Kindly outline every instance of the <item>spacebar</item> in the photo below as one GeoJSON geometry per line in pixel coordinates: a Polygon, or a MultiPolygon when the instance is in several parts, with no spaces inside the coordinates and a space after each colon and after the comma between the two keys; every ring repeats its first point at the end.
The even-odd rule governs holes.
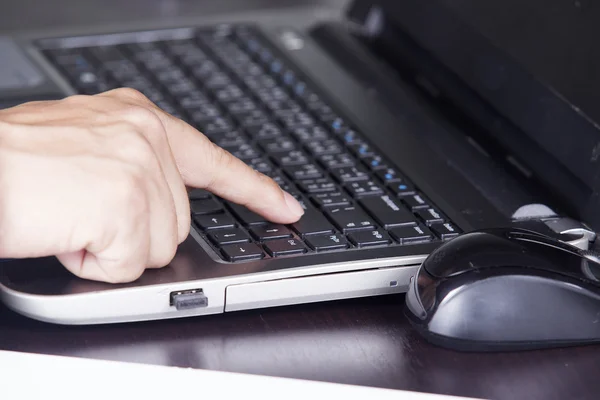
{"type": "Polygon", "coordinates": [[[299,221],[291,225],[292,229],[297,232],[301,236],[315,234],[325,234],[334,232],[334,228],[321,212],[311,206],[309,206],[299,221]]]}

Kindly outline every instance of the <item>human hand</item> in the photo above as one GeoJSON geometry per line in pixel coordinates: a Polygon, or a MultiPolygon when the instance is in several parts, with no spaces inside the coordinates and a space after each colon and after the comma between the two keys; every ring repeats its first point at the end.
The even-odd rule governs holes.
{"type": "Polygon", "coordinates": [[[177,247],[189,234],[191,218],[186,186],[206,189],[223,198],[242,205],[276,223],[294,223],[304,213],[299,203],[269,178],[257,172],[211,142],[206,137],[184,122],[164,113],[136,90],[118,89],[93,96],[73,96],[59,101],[35,102],[0,111],[0,187],[2,194],[0,205],[0,258],[21,258],[55,256],[70,271],[81,278],[109,282],[129,282],[138,278],[146,268],[159,268],[168,264],[174,257],[177,247]]]}

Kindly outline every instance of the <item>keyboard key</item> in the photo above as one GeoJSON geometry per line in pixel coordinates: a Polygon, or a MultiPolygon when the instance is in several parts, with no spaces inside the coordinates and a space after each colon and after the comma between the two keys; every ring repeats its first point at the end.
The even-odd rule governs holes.
{"type": "Polygon", "coordinates": [[[244,97],[233,102],[226,104],[226,107],[229,113],[234,115],[238,114],[242,114],[258,109],[258,107],[256,103],[248,97],[244,97]]]}
{"type": "Polygon", "coordinates": [[[256,96],[265,104],[275,101],[289,101],[290,98],[287,92],[281,88],[277,87],[270,88],[266,88],[259,90],[255,92],[256,96]]]}
{"type": "Polygon", "coordinates": [[[351,203],[350,198],[341,192],[329,192],[327,193],[320,193],[312,196],[313,203],[315,203],[318,207],[322,208],[327,207],[336,207],[350,205],[351,203]]]}
{"type": "Polygon", "coordinates": [[[257,240],[262,240],[260,241],[275,239],[287,238],[293,236],[289,229],[282,225],[274,224],[268,224],[266,225],[261,225],[250,228],[250,232],[253,237],[257,240]]]}
{"type": "Polygon", "coordinates": [[[374,228],[374,223],[372,219],[361,210],[354,206],[346,206],[348,207],[333,208],[326,210],[327,214],[337,227],[345,233],[353,230],[368,229],[374,228]]]}
{"type": "Polygon", "coordinates": [[[278,165],[283,166],[287,166],[300,165],[305,164],[309,162],[308,156],[303,151],[299,150],[293,150],[293,151],[278,153],[271,156],[271,157],[278,165]]]}
{"type": "Polygon", "coordinates": [[[343,132],[347,130],[348,130],[348,126],[346,122],[341,117],[333,115],[330,116],[330,117],[325,120],[323,117],[321,119],[328,123],[330,129],[335,133],[343,132]]]}
{"type": "Polygon", "coordinates": [[[377,195],[383,193],[383,189],[373,181],[360,181],[356,182],[353,182],[345,185],[346,190],[354,197],[359,197],[377,195]]]}
{"type": "Polygon", "coordinates": [[[248,160],[246,164],[255,170],[265,174],[271,172],[273,169],[272,165],[264,158],[262,157],[259,157],[248,160]]]}
{"type": "Polygon", "coordinates": [[[171,40],[165,42],[165,47],[167,52],[177,57],[179,57],[194,54],[197,60],[208,60],[208,56],[201,50],[195,42],[189,39],[184,39],[180,40],[171,40]]]}
{"type": "MultiPolygon", "coordinates": [[[[304,96],[312,96],[314,93],[307,89],[307,85],[306,82],[302,81],[298,81],[293,85],[292,89],[292,92],[300,99],[304,100],[304,96]]],[[[315,97],[314,101],[319,101],[319,99],[315,97]]]]}
{"type": "Polygon", "coordinates": [[[320,234],[328,234],[334,232],[334,228],[330,222],[325,218],[321,212],[311,207],[307,207],[304,214],[299,221],[291,225],[292,229],[299,235],[302,236],[320,234]]]}
{"type": "Polygon", "coordinates": [[[359,166],[355,166],[351,167],[335,168],[329,170],[338,182],[343,183],[355,181],[365,180],[369,179],[369,175],[365,169],[359,166]]]}
{"type": "MultiPolygon", "coordinates": [[[[209,137],[220,134],[225,133],[229,131],[235,130],[235,126],[233,122],[228,118],[221,117],[217,117],[209,120],[198,121],[194,121],[197,128],[204,134],[209,137]]],[[[198,114],[197,111],[192,118],[198,114]]]]}
{"type": "Polygon", "coordinates": [[[188,192],[188,196],[190,200],[195,200],[206,199],[211,197],[211,193],[206,190],[202,189],[193,189],[188,192]]]}
{"type": "Polygon", "coordinates": [[[214,200],[209,198],[210,199],[193,200],[190,202],[190,206],[192,214],[196,215],[201,214],[209,214],[217,212],[222,210],[223,208],[220,203],[214,200]]]}
{"type": "Polygon", "coordinates": [[[436,209],[432,208],[428,208],[426,209],[422,209],[416,212],[416,214],[423,223],[430,225],[436,223],[443,223],[444,219],[440,213],[436,209]]]}
{"type": "Polygon", "coordinates": [[[288,179],[287,181],[284,177],[284,176],[279,173],[275,172],[269,172],[271,173],[267,173],[266,175],[273,179],[278,185],[282,186],[289,185],[288,179]]]}
{"type": "Polygon", "coordinates": [[[242,160],[249,160],[260,157],[261,155],[257,149],[251,145],[247,143],[240,144],[236,144],[231,146],[223,146],[223,149],[229,151],[233,156],[242,160]]]}
{"type": "Polygon", "coordinates": [[[271,77],[266,75],[260,76],[248,76],[240,77],[244,84],[254,91],[258,91],[273,88],[277,86],[277,82],[271,77]]]}
{"type": "Polygon", "coordinates": [[[295,144],[292,139],[287,137],[282,136],[274,138],[262,140],[258,142],[260,147],[267,153],[271,154],[281,152],[288,152],[295,149],[295,144]]]}
{"type": "Polygon", "coordinates": [[[350,129],[345,131],[341,134],[341,138],[344,143],[348,146],[358,142],[362,142],[362,140],[358,133],[355,131],[350,129]]]}
{"type": "Polygon", "coordinates": [[[375,218],[377,222],[387,229],[391,227],[405,225],[414,225],[416,220],[412,213],[405,208],[398,200],[391,198],[386,195],[380,196],[368,197],[360,200],[361,205],[365,208],[367,212],[375,218]]]}
{"type": "Polygon", "coordinates": [[[318,193],[333,191],[338,189],[336,185],[333,181],[328,178],[319,178],[317,179],[312,179],[300,181],[297,182],[298,185],[303,192],[311,194],[318,193]]]}
{"type": "Polygon", "coordinates": [[[238,261],[242,261],[256,259],[260,259],[264,258],[264,254],[260,247],[253,243],[239,243],[237,244],[233,244],[222,246],[221,250],[223,254],[227,260],[233,262],[238,261]]]}
{"type": "Polygon", "coordinates": [[[416,191],[414,187],[410,184],[406,182],[400,181],[396,181],[398,182],[393,182],[388,184],[388,186],[396,196],[401,197],[401,196],[414,195],[416,191]]]}
{"type": "Polygon", "coordinates": [[[259,57],[260,61],[264,64],[270,64],[274,59],[272,52],[268,49],[264,48],[259,53],[259,57]]]}
{"type": "Polygon", "coordinates": [[[296,181],[306,179],[311,179],[318,178],[322,177],[322,173],[320,169],[316,165],[311,163],[298,166],[288,166],[284,168],[285,173],[293,180],[296,181]]]}
{"type": "Polygon", "coordinates": [[[201,81],[205,80],[210,76],[218,72],[220,68],[212,61],[205,61],[193,66],[192,67],[191,72],[193,76],[201,81]]]}
{"type": "Polygon", "coordinates": [[[416,195],[407,196],[403,197],[402,200],[410,209],[414,211],[418,209],[424,208],[428,208],[429,206],[425,199],[419,194],[414,194],[416,195]]]}
{"type": "Polygon", "coordinates": [[[200,121],[204,121],[221,116],[222,114],[218,107],[210,103],[210,100],[205,95],[200,92],[196,92],[192,93],[188,93],[182,96],[180,96],[179,101],[180,106],[191,112],[198,112],[198,115],[195,116],[195,120],[200,121]]]}
{"type": "Polygon", "coordinates": [[[291,133],[299,142],[305,143],[323,141],[329,139],[330,135],[322,126],[315,125],[313,126],[305,126],[293,129],[291,133]]]}
{"type": "Polygon", "coordinates": [[[342,153],[338,154],[330,154],[324,155],[317,157],[318,162],[325,168],[329,170],[334,169],[332,168],[350,167],[354,166],[356,163],[355,159],[347,153],[342,153]]]}
{"type": "Polygon", "coordinates": [[[222,103],[226,103],[229,102],[234,101],[244,96],[244,92],[236,85],[230,85],[223,88],[217,89],[219,90],[214,91],[214,95],[217,100],[222,103]]]}
{"type": "Polygon", "coordinates": [[[249,210],[245,207],[241,205],[230,203],[228,206],[233,213],[237,216],[242,223],[246,225],[261,224],[269,222],[265,218],[249,210]]]}
{"type": "Polygon", "coordinates": [[[242,230],[238,228],[230,229],[216,230],[211,232],[208,236],[211,241],[218,246],[222,246],[228,244],[250,242],[250,239],[246,233],[242,230]]]}
{"type": "Polygon", "coordinates": [[[267,123],[261,126],[255,126],[245,127],[245,129],[248,133],[252,137],[257,140],[269,139],[278,137],[282,135],[282,130],[276,125],[272,123],[267,123]]]}
{"type": "Polygon", "coordinates": [[[291,86],[295,84],[296,80],[296,75],[294,71],[287,69],[281,75],[281,79],[284,84],[288,86],[291,86]]]}
{"type": "Polygon", "coordinates": [[[402,244],[406,244],[420,242],[430,242],[433,238],[431,231],[427,228],[420,225],[415,225],[413,226],[398,227],[390,230],[389,231],[393,238],[397,241],[402,244]]]}
{"type": "Polygon", "coordinates": [[[214,135],[210,138],[217,146],[225,148],[230,148],[248,143],[247,137],[238,131],[229,131],[218,135],[214,135]]]}
{"type": "Polygon", "coordinates": [[[226,88],[232,85],[233,83],[229,76],[223,73],[218,72],[212,74],[205,79],[202,83],[205,88],[210,90],[214,92],[215,91],[226,88]]]}
{"type": "Polygon", "coordinates": [[[275,116],[284,115],[290,114],[296,112],[301,112],[302,110],[301,106],[296,102],[292,100],[274,100],[270,101],[264,102],[265,107],[271,111],[275,116]]]}
{"type": "Polygon", "coordinates": [[[329,154],[335,154],[342,153],[342,148],[340,144],[332,139],[328,139],[328,140],[312,142],[307,143],[306,146],[307,150],[314,156],[316,157],[329,154]]]}
{"type": "Polygon", "coordinates": [[[194,222],[203,230],[205,230],[231,228],[235,227],[235,222],[231,216],[224,213],[214,214],[202,215],[194,216],[194,222]]]}
{"type": "Polygon", "coordinates": [[[318,252],[337,250],[349,248],[349,244],[345,237],[340,234],[336,233],[329,235],[318,235],[307,237],[306,240],[307,244],[313,249],[318,252]]]}
{"type": "Polygon", "coordinates": [[[383,170],[387,169],[387,166],[384,159],[380,156],[378,155],[374,155],[372,156],[364,157],[362,160],[365,165],[372,171],[383,170]]]}
{"type": "Polygon", "coordinates": [[[170,67],[156,71],[155,76],[157,80],[161,83],[166,86],[182,81],[186,79],[186,75],[181,68],[174,66],[170,66],[170,67]]]}
{"type": "Polygon", "coordinates": [[[235,115],[235,119],[236,119],[240,126],[248,127],[255,126],[262,126],[269,123],[269,119],[264,111],[258,109],[243,113],[239,113],[235,115]]]}
{"type": "Polygon", "coordinates": [[[109,64],[111,62],[118,62],[126,60],[124,53],[115,46],[95,46],[88,49],[91,55],[101,63],[105,64],[109,64]]]}
{"type": "Polygon", "coordinates": [[[436,235],[438,237],[443,240],[447,240],[455,237],[459,235],[460,233],[459,229],[450,223],[445,223],[441,224],[433,224],[430,228],[436,235]]]}
{"type": "Polygon", "coordinates": [[[312,126],[316,124],[316,122],[310,114],[303,112],[295,112],[287,114],[278,115],[280,123],[289,130],[304,126],[312,126]]]}
{"type": "Polygon", "coordinates": [[[348,236],[352,243],[359,247],[365,247],[387,245],[391,243],[392,241],[389,236],[385,231],[381,230],[367,230],[363,231],[351,232],[348,236]]]}
{"type": "Polygon", "coordinates": [[[291,238],[293,239],[284,239],[276,240],[268,242],[265,246],[267,251],[274,257],[289,255],[306,253],[307,249],[305,246],[300,240],[291,238]]]}
{"type": "Polygon", "coordinates": [[[349,145],[348,147],[352,153],[354,153],[357,157],[362,158],[371,156],[375,155],[374,150],[367,144],[363,142],[357,142],[349,145]]]}
{"type": "Polygon", "coordinates": [[[171,84],[165,89],[170,93],[175,100],[179,100],[186,96],[197,95],[201,94],[197,90],[196,85],[189,79],[185,79],[171,84]]]}

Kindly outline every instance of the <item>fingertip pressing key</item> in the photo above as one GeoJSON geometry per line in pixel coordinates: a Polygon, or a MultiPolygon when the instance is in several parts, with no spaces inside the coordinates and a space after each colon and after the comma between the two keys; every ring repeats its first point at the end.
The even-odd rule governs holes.
{"type": "Polygon", "coordinates": [[[295,217],[299,218],[304,214],[304,210],[302,206],[300,204],[293,196],[286,192],[284,192],[284,197],[286,204],[288,207],[290,211],[295,217]]]}

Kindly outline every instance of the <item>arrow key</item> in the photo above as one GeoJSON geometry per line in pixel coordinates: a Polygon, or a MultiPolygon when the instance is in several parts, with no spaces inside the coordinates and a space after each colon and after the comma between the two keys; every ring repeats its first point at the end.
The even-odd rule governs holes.
{"type": "Polygon", "coordinates": [[[255,226],[250,229],[250,232],[254,238],[261,241],[266,240],[288,238],[292,236],[292,234],[289,229],[282,225],[276,224],[267,224],[265,225],[255,226]]]}
{"type": "Polygon", "coordinates": [[[229,229],[217,230],[210,233],[209,237],[212,242],[219,246],[228,245],[228,244],[249,242],[251,240],[248,236],[242,229],[237,228],[235,229],[229,229]]]}
{"type": "Polygon", "coordinates": [[[238,244],[234,244],[228,245],[222,247],[222,253],[228,261],[234,262],[239,261],[255,259],[260,259],[264,258],[264,254],[260,247],[253,243],[242,243],[238,244]]]}
{"type": "Polygon", "coordinates": [[[219,229],[228,228],[232,228],[236,225],[233,219],[230,215],[223,213],[218,214],[198,215],[194,216],[194,221],[198,227],[199,227],[203,230],[219,229]]]}

